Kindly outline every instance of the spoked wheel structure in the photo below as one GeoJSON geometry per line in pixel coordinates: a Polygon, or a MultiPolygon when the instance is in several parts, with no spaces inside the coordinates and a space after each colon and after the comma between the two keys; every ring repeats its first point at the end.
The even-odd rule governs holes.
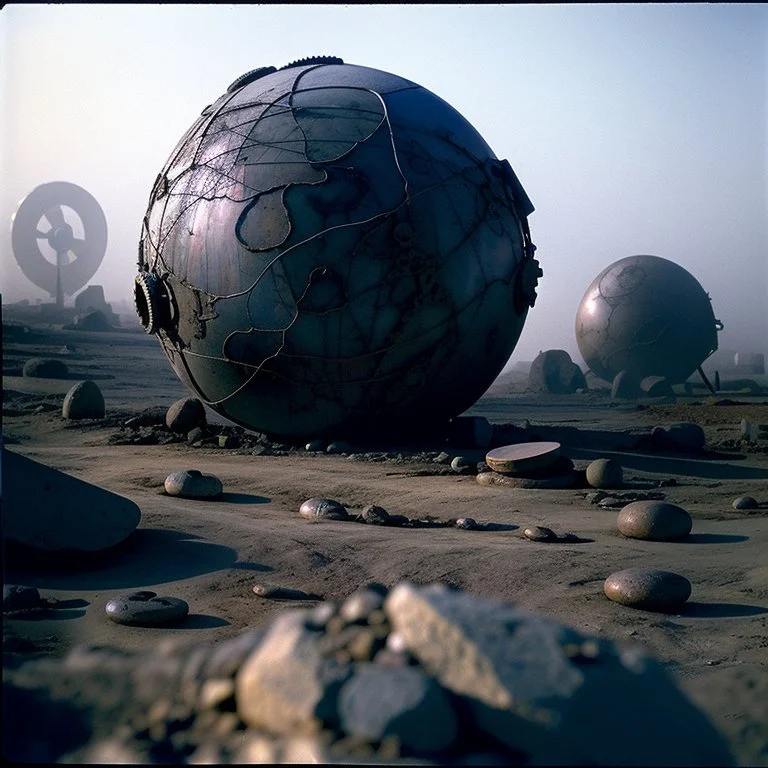
{"type": "Polygon", "coordinates": [[[57,306],[63,306],[64,295],[72,295],[85,285],[98,269],[105,254],[107,242],[107,227],[105,215],[95,198],[84,189],[72,183],[59,181],[43,184],[35,188],[20,204],[12,223],[12,246],[15,257],[26,277],[37,286],[55,297],[57,306]]]}

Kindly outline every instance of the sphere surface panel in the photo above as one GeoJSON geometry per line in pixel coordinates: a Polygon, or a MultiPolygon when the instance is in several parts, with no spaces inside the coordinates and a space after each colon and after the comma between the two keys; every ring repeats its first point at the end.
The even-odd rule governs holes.
{"type": "Polygon", "coordinates": [[[636,255],[619,260],[602,271],[589,286],[578,308],[576,316],[576,339],[581,354],[593,373],[604,380],[610,381],[622,370],[638,380],[653,375],[666,377],[670,383],[679,383],[688,378],[717,347],[717,331],[719,323],[714,316],[709,296],[693,276],[674,262],[653,255],[636,255]]]}
{"type": "Polygon", "coordinates": [[[359,430],[390,424],[451,418],[473,404],[502,369],[520,336],[528,307],[516,308],[512,296],[524,262],[532,261],[525,249],[523,224],[496,156],[471,125],[442,99],[408,80],[362,66],[332,65],[287,68],[258,78],[216,100],[181,140],[153,187],[142,233],[139,266],[163,279],[174,307],[158,336],[178,376],[207,403],[232,420],[275,435],[296,436],[359,430]]]}

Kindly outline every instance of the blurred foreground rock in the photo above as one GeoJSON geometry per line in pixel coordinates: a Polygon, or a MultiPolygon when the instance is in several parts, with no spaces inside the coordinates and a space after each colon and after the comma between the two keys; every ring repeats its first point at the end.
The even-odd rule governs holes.
{"type": "Polygon", "coordinates": [[[104,648],[78,647],[62,660],[38,659],[4,673],[4,756],[17,761],[186,763],[385,762],[398,764],[733,765],[727,746],[706,718],[681,693],[659,663],[638,647],[619,647],[600,637],[589,637],[547,618],[495,600],[482,599],[438,585],[421,588],[405,581],[389,590],[377,584],[358,591],[341,604],[326,602],[309,609],[287,608],[265,627],[212,646],[159,645],[152,653],[130,654],[104,648]]]}

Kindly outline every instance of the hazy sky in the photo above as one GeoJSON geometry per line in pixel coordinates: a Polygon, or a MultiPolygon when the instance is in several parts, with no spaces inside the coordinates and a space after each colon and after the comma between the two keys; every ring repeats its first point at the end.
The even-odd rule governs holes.
{"type": "Polygon", "coordinates": [[[445,99],[471,122],[499,157],[509,160],[537,209],[528,220],[543,272],[538,297],[511,361],[533,358],[540,349],[565,348],[581,363],[574,336],[575,311],[590,282],[606,265],[631,254],[651,253],[673,260],[691,272],[711,295],[716,316],[725,323],[719,347],[768,352],[768,4],[470,5],[8,5],[0,10],[1,179],[0,280],[4,301],[49,297],[24,279],[10,249],[10,220],[20,200],[39,184],[63,179],[85,187],[101,203],[108,221],[109,241],[104,261],[90,283],[104,285],[108,301],[131,297],[141,223],[154,179],[183,133],[238,75],[261,65],[280,66],[310,55],[335,55],[351,63],[382,69],[414,81],[445,99]]]}

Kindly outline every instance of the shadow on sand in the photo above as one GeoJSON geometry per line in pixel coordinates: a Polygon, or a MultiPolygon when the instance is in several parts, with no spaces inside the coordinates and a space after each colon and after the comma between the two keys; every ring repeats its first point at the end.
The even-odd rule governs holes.
{"type": "Polygon", "coordinates": [[[694,477],[725,480],[730,479],[752,480],[757,479],[768,479],[768,469],[737,465],[721,461],[681,458],[668,455],[656,455],[619,451],[603,451],[563,446],[562,453],[572,459],[592,460],[598,458],[612,458],[619,462],[624,469],[671,475],[679,474],[694,477]]]}
{"type": "Polygon", "coordinates": [[[227,503],[238,504],[261,504],[271,502],[271,498],[261,496],[243,493],[233,493],[223,492],[219,498],[219,501],[227,503]]]}
{"type": "Polygon", "coordinates": [[[677,612],[678,616],[690,618],[730,618],[747,617],[768,614],[768,608],[758,606],[739,604],[687,602],[677,612]]]}
{"type": "Polygon", "coordinates": [[[693,533],[676,543],[712,544],[721,543],[734,543],[747,541],[750,537],[745,535],[729,534],[697,533],[693,533]]]}
{"type": "Polygon", "coordinates": [[[140,587],[150,584],[158,584],[185,579],[232,567],[261,572],[274,570],[270,567],[256,563],[237,562],[237,552],[232,548],[203,541],[192,535],[181,531],[162,529],[138,529],[122,543],[96,554],[72,553],[53,555],[46,553],[42,555],[17,546],[6,548],[5,581],[25,584],[39,588],[81,590],[118,589],[140,587]]]}

